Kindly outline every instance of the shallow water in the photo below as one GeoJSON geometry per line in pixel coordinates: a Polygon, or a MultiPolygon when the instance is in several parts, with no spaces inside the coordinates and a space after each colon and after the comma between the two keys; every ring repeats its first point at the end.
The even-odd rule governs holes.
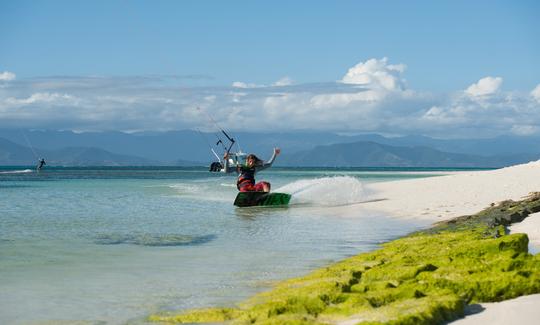
{"type": "Polygon", "coordinates": [[[368,170],[276,169],[263,172],[257,178],[270,180],[275,191],[294,193],[289,208],[236,208],[232,205],[236,192],[234,177],[212,174],[197,168],[50,168],[39,173],[23,168],[0,168],[0,324],[32,324],[80,321],[111,324],[144,323],[144,317],[152,312],[218,305],[231,305],[267,288],[275,281],[304,274],[316,268],[360,252],[374,249],[380,243],[405,234],[422,226],[367,213],[358,207],[371,196],[363,188],[369,182],[438,175],[444,173],[434,171],[426,173],[368,170]],[[344,207],[348,209],[347,218],[340,215],[344,207]]]}

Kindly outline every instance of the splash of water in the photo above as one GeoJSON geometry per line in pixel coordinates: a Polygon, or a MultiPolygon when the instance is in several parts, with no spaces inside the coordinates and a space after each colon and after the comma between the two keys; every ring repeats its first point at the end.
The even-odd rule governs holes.
{"type": "Polygon", "coordinates": [[[230,183],[217,183],[211,179],[199,182],[179,183],[168,185],[168,188],[173,189],[176,195],[205,201],[209,201],[232,202],[237,192],[236,189],[236,184],[230,183]]]}
{"type": "Polygon", "coordinates": [[[24,170],[18,170],[8,171],[4,171],[0,172],[0,174],[16,174],[31,173],[34,171],[30,169],[26,169],[24,170]]]}
{"type": "Polygon", "coordinates": [[[328,177],[313,179],[306,179],[296,181],[281,187],[275,190],[277,192],[287,193],[292,195],[291,204],[303,204],[319,206],[335,206],[359,203],[366,199],[366,195],[361,182],[356,178],[348,176],[339,176],[335,177],[328,177]]]}

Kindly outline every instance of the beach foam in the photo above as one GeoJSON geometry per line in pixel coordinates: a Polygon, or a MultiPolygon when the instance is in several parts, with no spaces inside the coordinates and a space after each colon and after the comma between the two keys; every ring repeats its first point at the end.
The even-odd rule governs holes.
{"type": "Polygon", "coordinates": [[[233,183],[220,183],[218,187],[214,182],[207,180],[199,182],[190,182],[171,184],[167,186],[174,191],[176,195],[207,201],[230,202],[234,201],[234,198],[236,194],[236,185],[233,183]]]}
{"type": "Polygon", "coordinates": [[[19,174],[30,173],[34,172],[34,170],[28,169],[25,169],[23,170],[4,171],[0,171],[0,174],[19,174]]]}

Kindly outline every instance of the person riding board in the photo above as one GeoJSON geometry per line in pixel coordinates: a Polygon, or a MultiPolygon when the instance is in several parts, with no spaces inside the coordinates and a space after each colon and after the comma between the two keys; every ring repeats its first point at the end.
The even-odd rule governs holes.
{"type": "MultiPolygon", "coordinates": [[[[280,153],[280,149],[275,147],[272,157],[266,163],[253,154],[249,154],[246,158],[246,165],[237,165],[236,170],[239,174],[237,183],[237,187],[240,192],[250,192],[254,191],[261,192],[270,192],[271,185],[269,182],[263,181],[255,184],[255,175],[257,172],[265,169],[271,167],[275,159],[280,153]]],[[[224,157],[224,171],[228,173],[234,170],[229,164],[228,153],[226,153],[224,157]]]]}
{"type": "Polygon", "coordinates": [[[42,169],[45,164],[46,166],[46,163],[44,159],[45,158],[41,158],[38,160],[38,164],[37,169],[38,171],[42,169]]]}

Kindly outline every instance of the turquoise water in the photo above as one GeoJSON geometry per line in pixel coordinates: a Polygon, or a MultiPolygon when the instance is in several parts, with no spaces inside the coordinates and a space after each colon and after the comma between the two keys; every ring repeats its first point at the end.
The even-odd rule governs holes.
{"type": "Polygon", "coordinates": [[[86,321],[92,324],[141,324],[149,313],[197,307],[231,305],[268,288],[277,280],[302,275],[313,269],[358,253],[376,248],[378,244],[405,234],[424,225],[408,223],[363,211],[360,204],[371,197],[363,186],[371,182],[440,175],[446,172],[361,169],[274,169],[262,172],[257,178],[271,181],[273,190],[294,193],[290,208],[236,208],[231,204],[236,194],[235,177],[209,173],[204,168],[49,168],[39,173],[20,167],[0,168],[0,324],[48,324],[61,322],[86,321]],[[342,212],[348,208],[347,218],[342,212]]]}

